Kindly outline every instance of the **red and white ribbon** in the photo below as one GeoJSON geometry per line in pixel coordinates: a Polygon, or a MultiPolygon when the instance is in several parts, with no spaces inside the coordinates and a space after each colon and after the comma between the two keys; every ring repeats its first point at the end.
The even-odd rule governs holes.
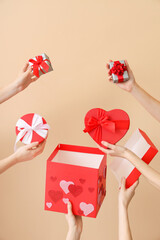
{"type": "Polygon", "coordinates": [[[37,114],[34,114],[32,121],[32,125],[30,125],[22,119],[21,118],[18,120],[16,125],[17,129],[19,132],[17,136],[14,148],[14,150],[16,150],[16,146],[17,142],[21,140],[24,144],[30,144],[32,140],[33,135],[33,131],[34,131],[40,136],[45,139],[47,136],[48,131],[50,127],[49,126],[48,124],[44,124],[41,116],[37,114]]]}

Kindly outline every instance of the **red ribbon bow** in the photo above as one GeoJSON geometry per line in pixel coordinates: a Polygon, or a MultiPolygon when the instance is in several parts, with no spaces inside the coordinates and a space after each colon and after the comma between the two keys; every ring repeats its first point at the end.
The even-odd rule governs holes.
{"type": "Polygon", "coordinates": [[[111,120],[110,120],[108,115],[104,114],[103,110],[102,113],[100,110],[100,114],[98,119],[97,119],[93,117],[88,118],[87,121],[85,129],[82,131],[86,132],[84,133],[89,132],[95,129],[95,138],[100,142],[102,138],[102,127],[103,127],[107,130],[112,132],[113,134],[115,131],[115,122],[114,122],[111,120]]]}
{"type": "Polygon", "coordinates": [[[124,71],[128,70],[126,69],[128,68],[124,65],[126,64],[124,64],[119,61],[115,61],[112,68],[110,69],[110,73],[113,74],[117,75],[118,76],[119,82],[123,82],[123,77],[124,71]]]}
{"type": "Polygon", "coordinates": [[[32,66],[33,70],[33,74],[38,77],[39,77],[39,71],[40,71],[44,74],[46,72],[48,72],[49,68],[49,66],[46,62],[46,61],[51,62],[47,59],[42,59],[44,58],[40,55],[41,56],[36,56],[36,60],[32,59],[29,59],[29,63],[30,61],[33,65],[32,66]],[[45,71],[45,72],[43,71],[44,69],[45,71]]]}
{"type": "Polygon", "coordinates": [[[102,129],[102,127],[104,127],[109,131],[113,132],[114,134],[115,130],[115,123],[113,121],[109,120],[109,116],[107,115],[105,116],[103,116],[99,119],[93,118],[95,117],[90,117],[87,121],[87,125],[83,131],[85,132],[89,132],[96,128],[98,128],[102,129]]]}

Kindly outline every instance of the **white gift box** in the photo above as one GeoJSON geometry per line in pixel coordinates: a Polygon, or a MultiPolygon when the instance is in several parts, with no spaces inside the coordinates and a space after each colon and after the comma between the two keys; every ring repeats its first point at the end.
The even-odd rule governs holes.
{"type": "MultiPolygon", "coordinates": [[[[124,146],[127,148],[137,155],[142,161],[146,162],[148,165],[157,153],[158,151],[157,149],[146,134],[142,130],[138,129],[132,134],[132,135],[124,146]]],[[[118,181],[120,187],[121,182],[121,178],[124,177],[126,178],[126,188],[130,187],[132,185],[137,181],[141,174],[129,161],[123,158],[117,157],[115,157],[109,167],[112,171],[116,177],[118,181]]]]}

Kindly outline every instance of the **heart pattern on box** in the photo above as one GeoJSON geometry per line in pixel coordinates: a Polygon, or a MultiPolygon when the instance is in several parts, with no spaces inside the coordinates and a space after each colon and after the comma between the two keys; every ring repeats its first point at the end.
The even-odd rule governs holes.
{"type": "Polygon", "coordinates": [[[60,186],[65,193],[66,194],[68,194],[70,192],[69,187],[70,185],[74,185],[74,184],[72,181],[68,181],[68,182],[64,180],[63,180],[61,181],[60,182],[60,186]]]}
{"type": "Polygon", "coordinates": [[[53,207],[52,206],[52,203],[50,202],[46,202],[46,206],[49,208],[53,207]]]}
{"type": "Polygon", "coordinates": [[[63,192],[61,191],[50,190],[48,193],[49,197],[51,198],[54,203],[56,203],[63,198],[63,192]]]}
{"type": "Polygon", "coordinates": [[[86,216],[87,216],[92,212],[94,211],[94,206],[92,204],[88,204],[84,202],[81,202],[79,206],[80,206],[80,210],[84,212],[82,213],[86,216]]]}
{"type": "Polygon", "coordinates": [[[64,198],[62,199],[65,204],[66,204],[70,201],[69,200],[68,198],[64,198]]]}
{"type": "Polygon", "coordinates": [[[79,196],[83,191],[83,188],[81,186],[75,185],[69,185],[68,190],[69,188],[70,193],[75,197],[79,196]]]}
{"type": "Polygon", "coordinates": [[[52,182],[55,182],[57,179],[57,177],[55,177],[51,176],[50,178],[52,182]]]}
{"type": "Polygon", "coordinates": [[[92,193],[93,191],[94,193],[95,188],[91,187],[90,188],[89,186],[88,191],[92,193]]]}
{"type": "Polygon", "coordinates": [[[88,132],[89,134],[95,142],[102,146],[101,141],[106,141],[112,144],[118,143],[117,142],[121,139],[122,139],[129,129],[130,121],[128,114],[124,111],[120,109],[116,109],[108,111],[99,108],[95,108],[90,110],[89,110],[86,115],[84,120],[85,126],[84,132],[88,132]]]}
{"type": "Polygon", "coordinates": [[[79,182],[82,184],[84,184],[86,180],[81,178],[80,177],[79,182]]]}

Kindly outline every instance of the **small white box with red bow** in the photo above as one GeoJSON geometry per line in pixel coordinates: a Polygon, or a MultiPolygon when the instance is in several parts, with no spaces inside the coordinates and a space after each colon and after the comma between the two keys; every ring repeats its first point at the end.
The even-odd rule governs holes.
{"type": "Polygon", "coordinates": [[[121,61],[114,61],[109,63],[110,71],[111,75],[112,73],[112,78],[114,83],[121,83],[126,81],[129,80],[129,77],[126,64],[124,60],[119,60],[121,61]]]}
{"type": "Polygon", "coordinates": [[[28,61],[30,66],[32,67],[33,73],[36,77],[40,77],[41,75],[51,71],[53,71],[53,70],[49,57],[44,53],[40,55],[33,58],[29,59],[29,61],[28,61]]]}

